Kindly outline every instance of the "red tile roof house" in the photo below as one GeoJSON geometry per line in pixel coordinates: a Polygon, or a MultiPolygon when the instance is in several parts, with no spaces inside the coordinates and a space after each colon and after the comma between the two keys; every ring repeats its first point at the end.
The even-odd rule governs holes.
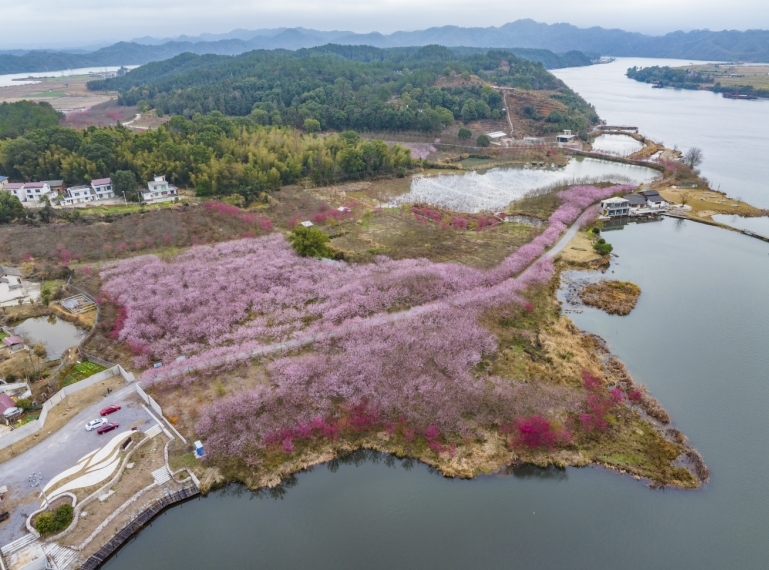
{"type": "Polygon", "coordinates": [[[14,352],[22,349],[25,347],[24,340],[17,336],[10,336],[3,338],[2,343],[9,351],[14,352]]]}
{"type": "Polygon", "coordinates": [[[0,393],[0,415],[8,409],[16,407],[15,403],[8,395],[4,393],[0,393]]]}
{"type": "Polygon", "coordinates": [[[57,193],[51,191],[49,185],[45,182],[26,182],[24,183],[5,183],[2,189],[9,192],[16,197],[22,202],[39,202],[43,196],[48,196],[49,199],[53,199],[57,193]]]}

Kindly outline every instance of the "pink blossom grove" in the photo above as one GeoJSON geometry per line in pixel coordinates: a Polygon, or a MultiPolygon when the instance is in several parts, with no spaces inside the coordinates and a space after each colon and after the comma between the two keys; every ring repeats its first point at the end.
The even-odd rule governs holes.
{"type": "MultiPolygon", "coordinates": [[[[169,372],[246,359],[283,342],[285,349],[313,343],[313,351],[280,357],[268,365],[272,384],[218,400],[202,408],[196,429],[214,453],[242,453],[283,432],[280,445],[285,453],[293,452],[296,433],[307,434],[300,426],[335,417],[340,400],[356,405],[366,402],[381,421],[396,422],[424,431],[430,424],[443,433],[468,434],[474,425],[508,423],[535,410],[521,409],[532,390],[513,381],[472,374],[484,355],[496,351],[496,337],[477,323],[480,311],[504,303],[525,303],[520,294],[528,286],[549,281],[554,270],[549,257],[537,261],[589,204],[633,187],[576,186],[559,193],[561,204],[551,216],[548,228],[493,269],[484,271],[455,264],[433,263],[424,259],[395,261],[381,256],[367,265],[298,257],[280,234],[195,247],[169,260],[150,255],[128,259],[105,267],[102,272],[103,294],[122,308],[113,335],[135,349],[137,366],[147,366],[151,359],[163,361],[163,368],[144,372],[144,383],[185,381],[169,372]]],[[[438,438],[424,436],[439,450],[438,438]]],[[[535,426],[548,443],[552,437],[535,426]]],[[[544,391],[535,398],[557,397],[544,391]]],[[[572,406],[576,411],[582,403],[575,398],[572,406]]]]}

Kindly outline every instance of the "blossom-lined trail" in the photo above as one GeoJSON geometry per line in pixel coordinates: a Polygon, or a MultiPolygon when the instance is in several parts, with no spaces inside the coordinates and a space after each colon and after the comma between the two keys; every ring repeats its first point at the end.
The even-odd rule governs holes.
{"type": "Polygon", "coordinates": [[[510,293],[515,290],[522,290],[529,282],[537,265],[553,258],[566,246],[576,234],[584,220],[591,214],[586,209],[561,237],[557,243],[533,261],[515,278],[511,278],[492,288],[479,287],[443,300],[414,307],[396,313],[380,314],[346,323],[332,330],[303,336],[299,338],[267,345],[248,351],[242,351],[201,361],[186,366],[157,371],[151,378],[151,382],[161,382],[178,378],[195,373],[241,363],[251,359],[289,352],[321,341],[328,340],[369,329],[425,315],[443,310],[449,307],[458,308],[477,301],[479,295],[488,296],[490,291],[496,296],[505,292],[510,293]]]}

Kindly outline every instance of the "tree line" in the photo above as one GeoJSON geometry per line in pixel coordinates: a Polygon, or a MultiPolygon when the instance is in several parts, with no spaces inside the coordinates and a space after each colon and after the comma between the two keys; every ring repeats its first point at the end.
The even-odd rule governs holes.
{"type": "Polygon", "coordinates": [[[249,202],[263,192],[307,178],[317,184],[326,184],[338,180],[383,175],[402,175],[422,163],[412,158],[408,149],[398,146],[389,146],[381,141],[363,141],[355,131],[323,136],[306,134],[286,126],[262,126],[247,118],[229,118],[215,111],[207,115],[196,115],[190,120],[178,115],[156,130],[136,134],[123,126],[103,128],[91,127],[83,131],[60,127],[33,130],[15,139],[0,141],[0,171],[12,179],[20,181],[62,179],[71,184],[87,182],[95,178],[112,176],[118,193],[126,190],[135,191],[137,185],[157,174],[165,174],[171,183],[194,188],[200,196],[240,194],[249,202]]]}
{"type": "Polygon", "coordinates": [[[0,104],[0,139],[7,138],[14,138],[24,134],[29,130],[55,126],[59,124],[62,115],[53,108],[50,103],[44,102],[37,103],[24,100],[12,103],[4,102],[0,104]]]}

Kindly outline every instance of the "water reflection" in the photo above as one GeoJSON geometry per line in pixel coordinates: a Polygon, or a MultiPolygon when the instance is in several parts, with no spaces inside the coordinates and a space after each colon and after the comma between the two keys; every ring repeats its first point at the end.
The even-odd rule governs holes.
{"type": "Polygon", "coordinates": [[[524,168],[517,166],[493,168],[483,172],[470,172],[458,174],[413,177],[409,192],[394,199],[391,205],[418,203],[427,204],[460,212],[498,211],[531,191],[559,185],[608,181],[616,183],[639,184],[653,180],[661,175],[657,170],[646,167],[592,158],[578,157],[569,160],[567,166],[550,168],[524,168]]]}
{"type": "Polygon", "coordinates": [[[57,360],[66,349],[77,346],[86,333],[73,324],[58,318],[54,315],[49,315],[28,319],[14,327],[14,331],[20,336],[29,340],[32,344],[41,343],[45,346],[48,360],[57,360]]]}
{"type": "Polygon", "coordinates": [[[538,467],[530,464],[515,464],[508,467],[505,471],[505,475],[511,475],[517,479],[535,479],[553,481],[566,481],[568,478],[567,470],[553,466],[549,466],[545,468],[538,467]]]}

